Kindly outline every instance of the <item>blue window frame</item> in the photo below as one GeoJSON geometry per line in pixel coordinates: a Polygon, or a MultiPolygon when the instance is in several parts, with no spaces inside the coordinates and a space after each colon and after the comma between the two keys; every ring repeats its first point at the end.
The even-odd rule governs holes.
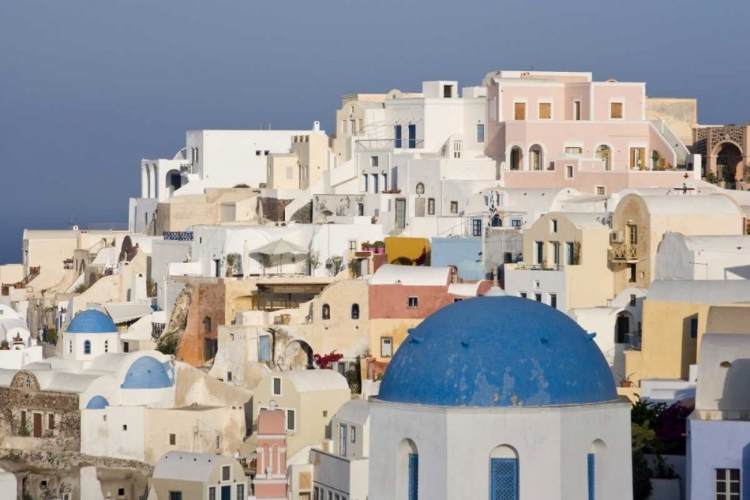
{"type": "Polygon", "coordinates": [[[416,125],[412,124],[411,124],[409,125],[408,126],[408,148],[412,149],[416,148],[416,125]]]}
{"type": "Polygon", "coordinates": [[[409,454],[408,473],[408,500],[418,500],[418,454],[409,454]]]}
{"type": "Polygon", "coordinates": [[[85,340],[87,341],[84,341],[83,350],[84,348],[84,354],[87,355],[91,354],[91,343],[89,340],[85,340]]]}
{"type": "Polygon", "coordinates": [[[394,148],[399,149],[402,147],[402,126],[400,125],[395,125],[394,128],[394,148]]]}
{"type": "Polygon", "coordinates": [[[478,143],[484,143],[485,141],[485,128],[484,124],[477,124],[476,129],[476,138],[478,143]]]}
{"type": "Polygon", "coordinates": [[[482,236],[482,219],[473,219],[472,222],[472,236],[477,237],[482,236]]]}
{"type": "Polygon", "coordinates": [[[595,500],[595,454],[589,453],[587,457],[587,467],[588,489],[588,500],[595,500]]]}
{"type": "Polygon", "coordinates": [[[514,458],[493,458],[491,461],[491,493],[490,500],[518,500],[519,496],[518,479],[518,461],[514,458]]]}

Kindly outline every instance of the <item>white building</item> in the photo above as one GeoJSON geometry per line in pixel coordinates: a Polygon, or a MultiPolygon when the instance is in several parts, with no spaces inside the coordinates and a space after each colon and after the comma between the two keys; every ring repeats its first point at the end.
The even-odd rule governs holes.
{"type": "Polygon", "coordinates": [[[630,423],[630,402],[619,400],[608,365],[590,336],[564,314],[538,302],[508,296],[475,298],[447,306],[431,316],[413,330],[392,359],[381,385],[379,396],[371,402],[369,500],[472,498],[500,498],[514,500],[597,498],[628,500],[632,499],[630,423]]]}
{"type": "Polygon", "coordinates": [[[0,369],[20,369],[25,365],[43,360],[43,349],[31,335],[25,320],[24,321],[18,313],[8,306],[0,304],[0,340],[6,348],[0,350],[0,369]]]}
{"type": "Polygon", "coordinates": [[[671,279],[680,280],[713,280],[746,279],[750,278],[750,236],[722,236],[687,236],[676,232],[666,234],[660,244],[656,255],[655,270],[655,280],[671,279]]]}
{"type": "Polygon", "coordinates": [[[103,354],[120,352],[120,335],[115,324],[109,316],[97,310],[90,309],[80,313],[75,316],[62,336],[62,343],[63,355],[65,359],[84,362],[84,367],[95,358],[103,354]]]}

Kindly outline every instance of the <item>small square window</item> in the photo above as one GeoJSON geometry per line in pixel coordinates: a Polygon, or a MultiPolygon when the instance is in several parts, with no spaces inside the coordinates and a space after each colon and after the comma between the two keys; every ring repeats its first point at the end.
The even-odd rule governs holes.
{"type": "Polygon", "coordinates": [[[519,297],[522,298],[527,298],[527,293],[525,292],[519,292],[519,297]]]}
{"type": "Polygon", "coordinates": [[[540,293],[536,293],[535,296],[535,300],[538,302],[542,302],[542,294],[540,293]]]}
{"type": "Polygon", "coordinates": [[[270,151],[266,150],[265,152],[264,150],[264,155],[267,156],[270,154],[270,151]]]}
{"type": "Polygon", "coordinates": [[[600,196],[604,196],[606,194],[606,190],[605,186],[596,186],[596,195],[600,196]]]}
{"type": "Polygon", "coordinates": [[[511,226],[514,228],[520,228],[521,226],[521,220],[519,219],[511,219],[511,226]]]}
{"type": "Polygon", "coordinates": [[[357,240],[349,240],[348,243],[349,250],[350,252],[354,252],[357,251],[357,240]]]}
{"type": "Polygon", "coordinates": [[[549,296],[549,303],[550,307],[555,308],[557,308],[557,295],[553,293],[550,293],[549,296]]]}
{"type": "Polygon", "coordinates": [[[379,157],[377,156],[371,156],[370,161],[370,166],[373,167],[378,167],[379,165],[379,157]]]}
{"type": "Polygon", "coordinates": [[[123,431],[127,431],[127,425],[123,425],[122,428],[123,431]]]}
{"type": "Polygon", "coordinates": [[[262,155],[262,151],[260,150],[256,150],[256,156],[260,156],[262,155]]]}
{"type": "Polygon", "coordinates": [[[463,300],[462,298],[454,298],[453,301],[453,303],[455,303],[459,302],[463,300]]]}
{"type": "Polygon", "coordinates": [[[610,105],[610,119],[623,119],[623,102],[611,102],[610,105]]]}
{"type": "Polygon", "coordinates": [[[118,488],[118,496],[125,496],[125,488],[118,488]]]}
{"type": "Polygon", "coordinates": [[[176,435],[174,434],[169,434],[169,444],[171,445],[175,445],[176,443],[176,435]]]}
{"type": "Polygon", "coordinates": [[[418,297],[414,296],[410,297],[408,297],[408,308],[417,308],[418,306],[418,297]]]}
{"type": "Polygon", "coordinates": [[[555,233],[557,233],[558,229],[558,221],[555,219],[551,219],[550,224],[550,232],[554,234],[555,233]]]}
{"type": "Polygon", "coordinates": [[[458,202],[456,201],[451,201],[450,204],[450,213],[453,214],[458,214],[458,202]]]}
{"type": "Polygon", "coordinates": [[[629,306],[634,307],[636,306],[636,295],[634,294],[630,294],[629,299],[629,306]]]}

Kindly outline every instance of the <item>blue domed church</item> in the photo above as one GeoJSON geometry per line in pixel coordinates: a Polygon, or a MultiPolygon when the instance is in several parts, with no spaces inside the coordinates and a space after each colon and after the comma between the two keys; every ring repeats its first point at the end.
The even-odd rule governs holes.
{"type": "Polygon", "coordinates": [[[463,499],[514,500],[597,499],[632,500],[630,421],[630,402],[619,399],[609,366],[592,337],[566,315],[537,301],[507,296],[486,296],[458,302],[437,311],[413,330],[394,356],[381,383],[379,396],[371,404],[369,500],[463,499]]]}

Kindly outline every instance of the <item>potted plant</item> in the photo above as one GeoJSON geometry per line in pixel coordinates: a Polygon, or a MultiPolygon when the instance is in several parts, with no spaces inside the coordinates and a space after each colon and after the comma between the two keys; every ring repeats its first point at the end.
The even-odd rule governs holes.
{"type": "Polygon", "coordinates": [[[376,241],[373,246],[375,250],[375,254],[384,254],[385,252],[385,243],[382,241],[376,241]]]}
{"type": "Polygon", "coordinates": [[[653,150],[651,156],[651,157],[653,164],[653,169],[656,171],[659,165],[659,162],[663,157],[659,151],[655,150],[653,150]]]}
{"type": "Polygon", "coordinates": [[[361,246],[362,251],[370,251],[373,247],[369,241],[366,241],[362,243],[361,246]]]}
{"type": "Polygon", "coordinates": [[[621,377],[620,383],[620,387],[626,388],[633,387],[634,385],[630,378],[634,373],[632,373],[624,377],[621,377]]]}
{"type": "Polygon", "coordinates": [[[2,340],[2,342],[0,342],[0,350],[9,350],[9,342],[6,340],[2,340]]]}

